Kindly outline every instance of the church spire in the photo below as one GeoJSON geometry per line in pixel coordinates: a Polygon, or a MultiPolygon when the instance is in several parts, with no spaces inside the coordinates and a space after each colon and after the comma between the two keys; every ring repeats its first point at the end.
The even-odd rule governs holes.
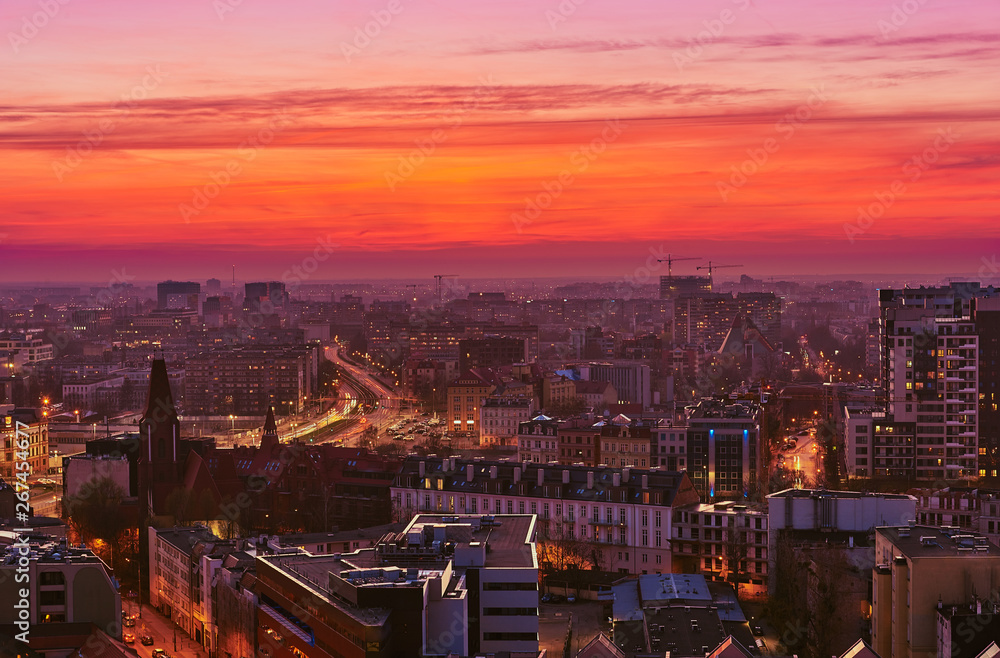
{"type": "Polygon", "coordinates": [[[260,448],[269,450],[272,447],[280,444],[279,437],[273,411],[273,407],[269,406],[265,422],[263,428],[260,444],[260,448]]]}
{"type": "Polygon", "coordinates": [[[149,390],[146,409],[140,422],[152,420],[157,423],[161,423],[169,419],[175,419],[177,415],[172,396],[165,360],[156,358],[152,363],[149,384],[149,390]]]}

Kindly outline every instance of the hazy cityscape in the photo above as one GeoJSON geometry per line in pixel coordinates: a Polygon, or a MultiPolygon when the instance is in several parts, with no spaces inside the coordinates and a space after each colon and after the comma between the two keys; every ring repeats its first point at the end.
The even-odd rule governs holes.
{"type": "Polygon", "coordinates": [[[0,658],[1000,658],[1000,224],[998,220],[1000,4],[981,0],[728,0],[334,1],[176,0],[166,3],[64,0],[5,0],[0,7],[0,89],[0,503],[0,658]]]}

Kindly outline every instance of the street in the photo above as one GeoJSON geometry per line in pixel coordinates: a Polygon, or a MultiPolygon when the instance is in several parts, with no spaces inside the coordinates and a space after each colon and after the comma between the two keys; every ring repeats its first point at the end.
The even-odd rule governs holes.
{"type": "MultiPolygon", "coordinates": [[[[143,604],[141,613],[142,617],[136,620],[136,626],[132,628],[123,628],[123,634],[132,632],[135,636],[135,642],[132,646],[142,658],[151,658],[154,649],[162,649],[166,652],[167,656],[189,658],[208,658],[208,653],[179,629],[176,630],[176,644],[177,650],[174,650],[174,631],[176,627],[171,621],[157,612],[154,608],[143,604]],[[140,642],[141,636],[149,634],[154,640],[153,646],[143,646],[140,642]]],[[[134,609],[134,605],[123,601],[123,606],[128,610],[134,609]]]]}
{"type": "Polygon", "coordinates": [[[810,428],[793,435],[797,440],[797,446],[788,450],[781,450],[779,446],[775,456],[776,468],[784,470],[794,476],[796,488],[801,488],[814,486],[821,471],[822,450],[815,438],[815,428],[810,428]]]}

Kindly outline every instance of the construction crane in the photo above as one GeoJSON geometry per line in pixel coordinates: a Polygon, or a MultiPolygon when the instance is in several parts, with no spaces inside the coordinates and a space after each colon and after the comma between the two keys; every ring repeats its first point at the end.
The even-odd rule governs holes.
{"type": "Polygon", "coordinates": [[[698,266],[695,270],[700,270],[707,269],[709,274],[710,286],[714,285],[713,284],[712,273],[714,269],[730,268],[737,267],[744,267],[740,264],[730,265],[715,265],[710,260],[707,266],[698,266]]]}
{"type": "Polygon", "coordinates": [[[460,275],[454,274],[442,275],[433,275],[436,280],[436,294],[439,304],[441,300],[441,287],[443,278],[457,277],[460,275]]]}
{"type": "Polygon", "coordinates": [[[672,262],[678,261],[697,260],[701,260],[701,257],[673,257],[672,254],[668,254],[666,259],[656,259],[660,262],[668,262],[668,278],[672,278],[672,262]]]}

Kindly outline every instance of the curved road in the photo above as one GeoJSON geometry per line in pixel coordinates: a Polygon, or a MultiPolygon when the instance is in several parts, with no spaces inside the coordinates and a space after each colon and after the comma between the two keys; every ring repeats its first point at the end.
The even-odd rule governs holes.
{"type": "Polygon", "coordinates": [[[360,440],[360,435],[367,427],[374,426],[381,429],[395,420],[401,413],[401,399],[392,388],[366,369],[341,355],[339,345],[333,344],[324,348],[326,358],[337,365],[340,372],[340,398],[331,410],[319,417],[300,424],[296,423],[292,431],[282,433],[282,438],[295,439],[307,439],[315,443],[333,442],[338,445],[348,445],[353,441],[360,440]]]}

